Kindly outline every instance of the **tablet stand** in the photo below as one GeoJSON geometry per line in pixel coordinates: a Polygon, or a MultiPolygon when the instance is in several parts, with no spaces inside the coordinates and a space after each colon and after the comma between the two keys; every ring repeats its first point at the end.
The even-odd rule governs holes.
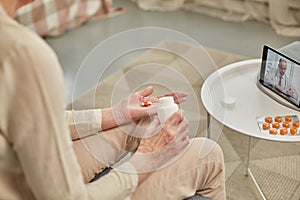
{"type": "Polygon", "coordinates": [[[288,102],[287,101],[287,100],[281,97],[277,94],[273,92],[269,89],[263,86],[262,85],[259,81],[260,79],[260,74],[258,74],[257,77],[257,85],[260,90],[264,93],[266,94],[274,100],[283,105],[292,109],[297,110],[295,111],[300,111],[300,108],[299,108],[292,104],[288,102]]]}

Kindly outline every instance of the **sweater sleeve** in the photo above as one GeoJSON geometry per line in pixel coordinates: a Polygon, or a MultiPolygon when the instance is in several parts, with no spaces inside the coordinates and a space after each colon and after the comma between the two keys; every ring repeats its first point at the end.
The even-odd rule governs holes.
{"type": "MultiPolygon", "coordinates": [[[[12,50],[4,62],[3,67],[7,77],[7,84],[5,85],[7,98],[6,104],[7,127],[6,131],[7,137],[12,145],[22,167],[22,171],[30,188],[37,199],[78,199],[82,200],[89,199],[119,199],[130,195],[135,189],[137,185],[137,175],[114,170],[103,178],[91,184],[84,184],[80,168],[75,155],[65,117],[63,84],[62,73],[56,57],[46,44],[35,42],[29,44],[18,46],[12,50]]],[[[88,132],[94,129],[87,125],[89,127],[88,132]]]]}
{"type": "Polygon", "coordinates": [[[76,140],[82,138],[88,137],[88,136],[96,134],[100,131],[101,131],[101,119],[102,121],[101,113],[101,109],[92,109],[90,110],[85,110],[77,111],[73,110],[69,111],[65,111],[65,114],[67,122],[71,135],[72,140],[76,140]]]}

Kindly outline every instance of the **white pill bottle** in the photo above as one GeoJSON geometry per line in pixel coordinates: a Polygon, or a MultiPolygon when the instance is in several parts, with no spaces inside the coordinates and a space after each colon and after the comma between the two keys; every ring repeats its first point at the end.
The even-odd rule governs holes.
{"type": "Polygon", "coordinates": [[[159,98],[159,103],[157,111],[158,116],[158,120],[159,118],[161,124],[162,124],[173,114],[179,109],[177,104],[174,101],[173,97],[171,96],[169,97],[163,97],[159,98]]]}

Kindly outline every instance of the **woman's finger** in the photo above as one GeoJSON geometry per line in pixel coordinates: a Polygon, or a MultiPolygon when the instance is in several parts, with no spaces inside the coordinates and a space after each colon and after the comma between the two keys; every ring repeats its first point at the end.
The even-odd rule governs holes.
{"type": "Polygon", "coordinates": [[[184,132],[188,130],[188,126],[189,126],[188,120],[185,119],[177,125],[173,125],[175,126],[173,130],[177,130],[176,131],[168,132],[166,132],[167,137],[171,139],[177,135],[181,135],[184,132]]]}
{"type": "Polygon", "coordinates": [[[153,119],[151,123],[151,127],[155,127],[155,128],[160,126],[160,122],[157,116],[153,117],[153,119]]]}
{"type": "Polygon", "coordinates": [[[183,98],[183,97],[187,97],[188,95],[188,93],[184,92],[174,92],[166,94],[165,94],[161,96],[158,96],[158,98],[164,97],[167,96],[173,96],[175,100],[176,99],[183,98]]]}
{"type": "Polygon", "coordinates": [[[189,132],[188,130],[185,131],[175,136],[172,141],[168,143],[165,147],[165,149],[169,151],[173,151],[173,153],[177,153],[176,154],[186,147],[189,142],[189,136],[188,138],[189,132]]]}
{"type": "Polygon", "coordinates": [[[140,95],[138,96],[146,97],[152,94],[154,90],[153,86],[150,86],[142,90],[137,92],[136,94],[140,95]]]}
{"type": "Polygon", "coordinates": [[[180,104],[185,101],[187,100],[185,99],[187,98],[184,97],[174,100],[175,103],[180,104]]]}
{"type": "Polygon", "coordinates": [[[179,125],[179,132],[186,131],[184,130],[188,129],[189,125],[189,123],[187,119],[185,117],[183,120],[179,125]]]}
{"type": "Polygon", "coordinates": [[[183,119],[183,112],[182,110],[178,110],[178,111],[174,113],[174,114],[169,117],[165,123],[171,125],[178,125],[183,119]]]}

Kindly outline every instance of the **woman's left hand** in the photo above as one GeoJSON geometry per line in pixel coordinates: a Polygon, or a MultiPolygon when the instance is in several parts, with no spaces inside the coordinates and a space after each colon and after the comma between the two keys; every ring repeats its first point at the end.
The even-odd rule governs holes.
{"type": "Polygon", "coordinates": [[[157,114],[157,108],[159,100],[159,98],[166,96],[173,96],[175,103],[179,104],[185,101],[188,94],[184,92],[175,92],[167,94],[161,96],[157,96],[151,97],[150,95],[153,93],[154,89],[152,86],[150,86],[134,93],[127,98],[125,99],[118,105],[113,108],[114,114],[115,117],[119,125],[130,121],[136,119],[157,114]],[[143,107],[141,104],[144,102],[151,102],[151,106],[147,106],[143,107]]]}

